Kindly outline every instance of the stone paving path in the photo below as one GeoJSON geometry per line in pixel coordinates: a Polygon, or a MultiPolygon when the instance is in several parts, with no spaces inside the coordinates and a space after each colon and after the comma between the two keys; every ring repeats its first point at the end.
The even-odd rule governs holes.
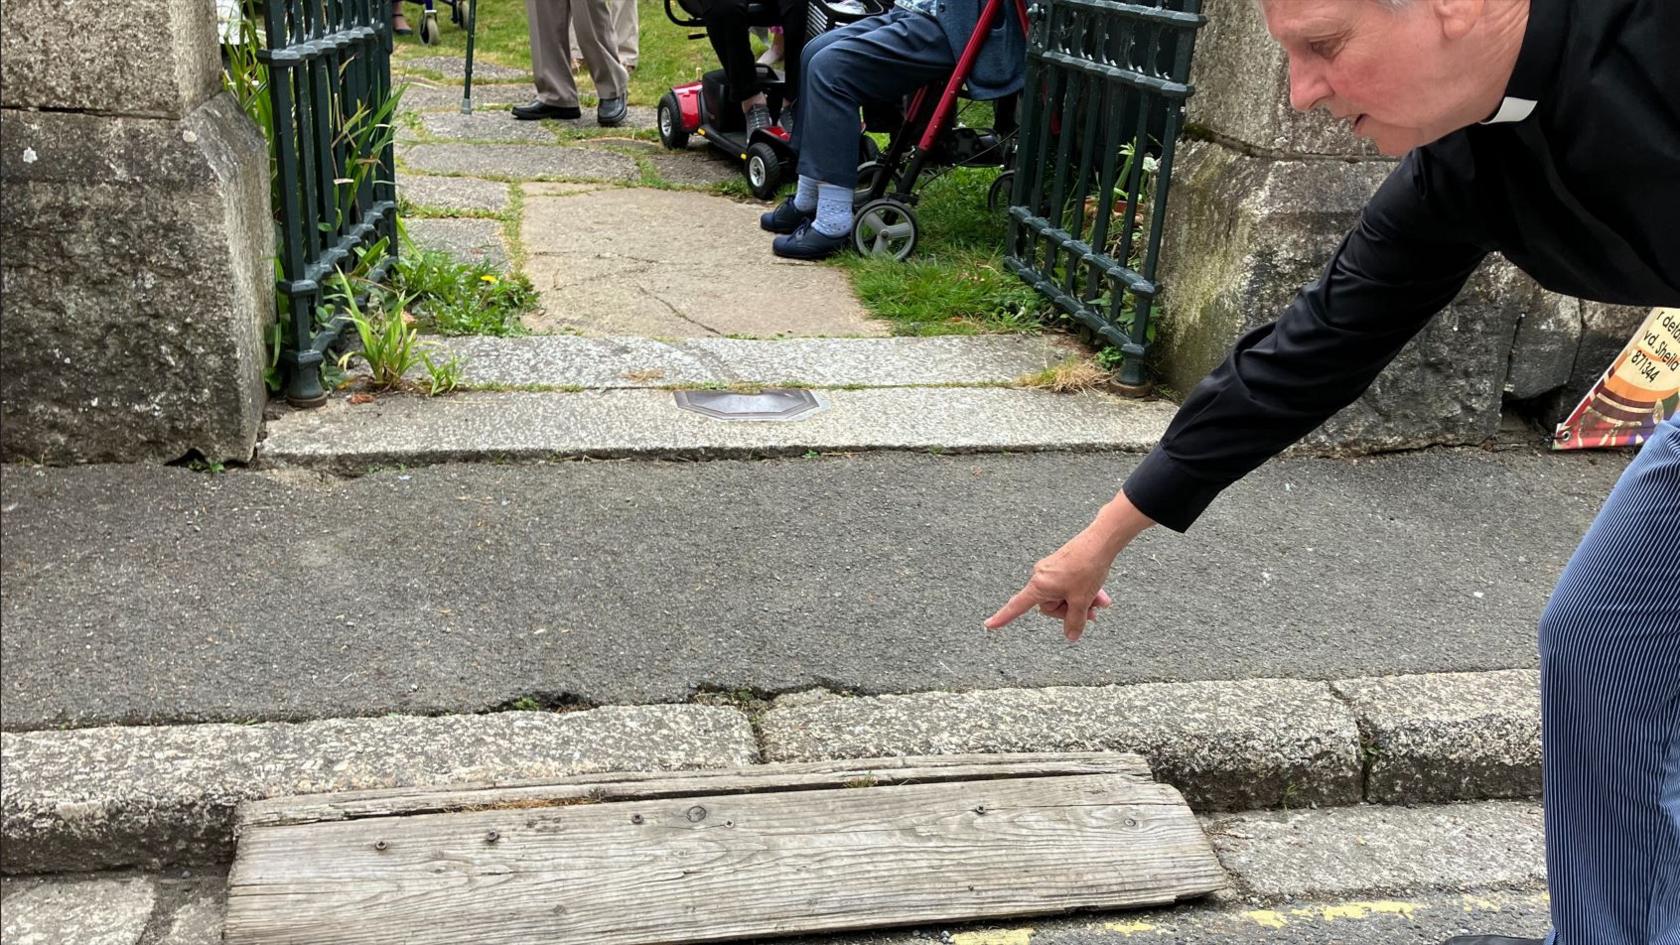
{"type": "Polygon", "coordinates": [[[756,219],[766,205],[738,197],[741,174],[736,164],[701,144],[682,152],[667,151],[656,140],[654,109],[633,105],[624,127],[600,129],[588,96],[579,122],[513,120],[506,106],[530,100],[530,81],[516,70],[476,67],[473,112],[461,113],[460,63],[445,57],[400,57],[397,70],[411,70],[398,137],[398,190],[406,205],[408,231],[417,244],[527,274],[540,292],[543,310],[527,321],[531,330],[596,336],[701,337],[853,337],[889,335],[889,325],[870,316],[855,298],[844,272],[832,267],[794,264],[776,259],[756,219]]]}

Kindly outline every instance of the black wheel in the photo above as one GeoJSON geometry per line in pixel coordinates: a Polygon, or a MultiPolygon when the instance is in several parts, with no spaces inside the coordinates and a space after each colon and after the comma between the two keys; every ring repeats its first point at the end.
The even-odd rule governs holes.
{"type": "Polygon", "coordinates": [[[674,93],[669,92],[661,98],[657,108],[657,121],[660,138],[664,148],[675,150],[683,150],[687,148],[689,140],[689,133],[683,123],[679,104],[674,93]]]}
{"type": "Polygon", "coordinates": [[[998,212],[1008,207],[1011,199],[1015,171],[1007,170],[1000,174],[989,187],[987,198],[987,208],[993,212],[998,212]]]}
{"type": "Polygon", "coordinates": [[[426,10],[419,28],[419,35],[423,44],[430,45],[436,44],[440,39],[440,31],[435,10],[426,10]]]}
{"type": "Polygon", "coordinates": [[[905,204],[893,198],[881,198],[867,203],[855,213],[852,235],[853,248],[861,255],[875,257],[889,257],[902,262],[914,252],[919,236],[919,226],[913,210],[905,204]]]}
{"type": "MultiPolygon", "coordinates": [[[[865,162],[859,165],[857,181],[854,190],[854,208],[861,207],[872,199],[873,188],[880,177],[885,171],[885,167],[879,160],[865,162]]],[[[891,193],[896,190],[896,180],[889,184],[883,193],[891,193]]]]}
{"type": "Polygon", "coordinates": [[[866,163],[878,161],[881,153],[879,146],[872,136],[867,133],[860,135],[859,158],[860,165],[866,163]]]}
{"type": "Polygon", "coordinates": [[[760,141],[751,145],[747,153],[745,171],[750,190],[755,197],[765,200],[773,199],[781,185],[782,168],[780,159],[775,149],[767,143],[760,141]]]}

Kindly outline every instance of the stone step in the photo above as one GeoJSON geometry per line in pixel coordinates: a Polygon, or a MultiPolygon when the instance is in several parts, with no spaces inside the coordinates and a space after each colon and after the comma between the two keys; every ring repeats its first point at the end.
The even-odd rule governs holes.
{"type": "Polygon", "coordinates": [[[404,394],[382,396],[357,405],[352,397],[337,398],[319,409],[287,412],[269,423],[267,439],[259,446],[258,460],[272,466],[309,466],[350,473],[391,465],[411,466],[460,461],[536,461],[572,457],[617,458],[697,458],[760,457],[877,450],[934,450],[960,452],[1063,450],[1146,451],[1161,437],[1175,409],[1169,402],[1137,401],[1095,392],[1068,395],[995,387],[897,387],[811,391],[817,407],[790,421],[721,420],[680,408],[677,399],[688,392],[624,389],[577,392],[470,392],[435,398],[404,394]]]}
{"type": "MultiPolygon", "coordinates": [[[[1057,336],[950,336],[919,338],[804,338],[771,341],[721,338],[697,338],[666,341],[637,336],[595,337],[551,335],[506,338],[474,337],[427,339],[436,350],[434,358],[460,357],[465,387],[567,388],[666,388],[738,384],[825,387],[873,387],[1010,385],[1080,353],[1068,338],[1057,336]]],[[[422,378],[425,371],[417,369],[412,376],[422,378]]]]}

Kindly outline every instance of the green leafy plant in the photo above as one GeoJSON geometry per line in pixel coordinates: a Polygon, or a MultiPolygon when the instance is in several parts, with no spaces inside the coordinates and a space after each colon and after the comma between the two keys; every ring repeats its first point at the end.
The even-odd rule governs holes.
{"type": "Polygon", "coordinates": [[[427,390],[430,395],[437,396],[455,391],[460,386],[464,365],[462,359],[457,355],[452,355],[446,360],[433,358],[430,352],[421,350],[420,357],[427,374],[427,390]]]}
{"type": "Polygon", "coordinates": [[[339,366],[346,369],[357,356],[369,366],[373,387],[380,389],[393,389],[401,386],[405,375],[422,362],[418,330],[409,323],[406,297],[392,293],[372,292],[367,295],[367,307],[357,300],[354,285],[342,274],[337,277],[336,299],[350,319],[360,342],[360,350],[347,352],[339,359],[339,366]]]}
{"type": "Polygon", "coordinates": [[[466,264],[441,251],[419,249],[409,244],[396,263],[393,282],[396,289],[411,296],[416,317],[426,330],[447,335],[514,335],[524,333],[521,317],[537,308],[538,294],[524,274],[505,275],[489,263],[466,264]]]}

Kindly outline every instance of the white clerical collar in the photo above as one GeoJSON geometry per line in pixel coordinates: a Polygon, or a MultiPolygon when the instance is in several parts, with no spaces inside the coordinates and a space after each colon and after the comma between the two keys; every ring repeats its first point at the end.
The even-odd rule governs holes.
{"type": "Polygon", "coordinates": [[[1480,123],[1485,125],[1490,124],[1511,123],[1523,121],[1534,111],[1538,104],[1537,100],[1506,96],[1498,110],[1489,118],[1480,123]]]}

